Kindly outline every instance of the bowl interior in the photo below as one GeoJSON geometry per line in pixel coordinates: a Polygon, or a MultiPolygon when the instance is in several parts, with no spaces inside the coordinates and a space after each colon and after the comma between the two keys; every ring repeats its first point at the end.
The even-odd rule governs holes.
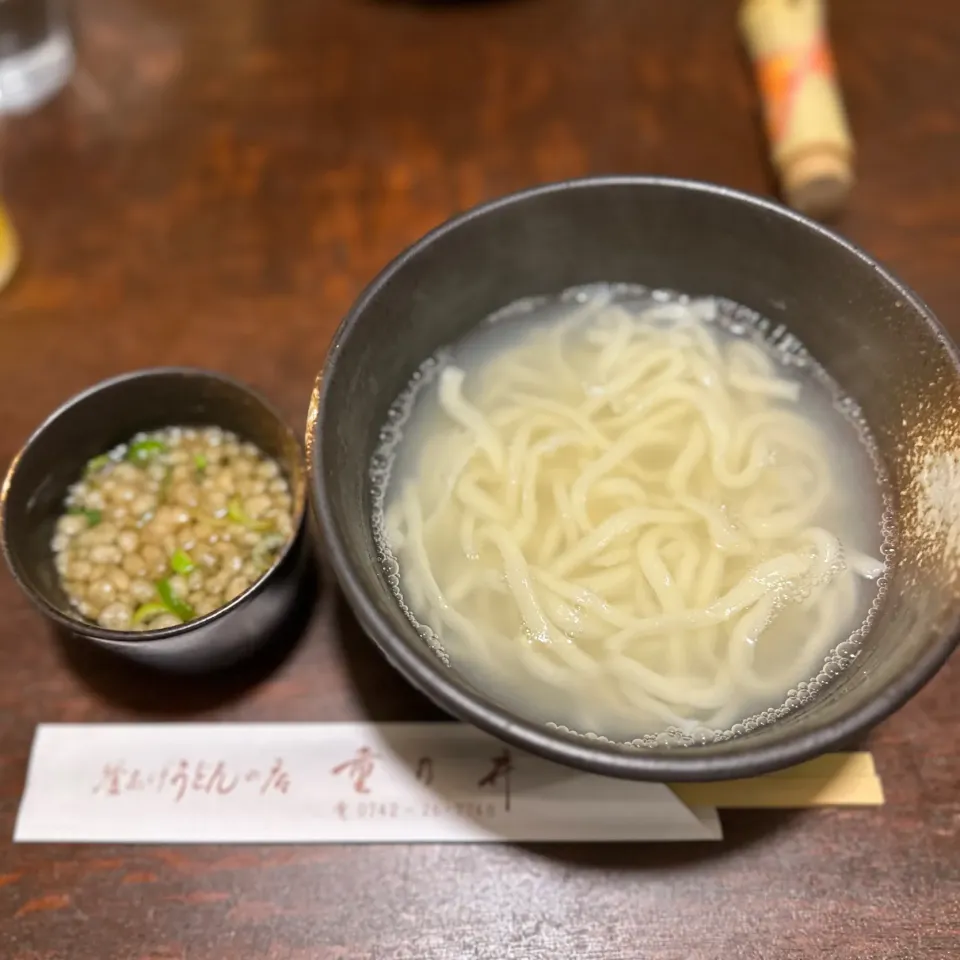
{"type": "Polygon", "coordinates": [[[140,432],[176,425],[191,426],[214,425],[233,431],[277,460],[287,475],[298,511],[303,509],[305,486],[301,447],[295,435],[264,400],[244,386],[228,378],[198,370],[173,368],[141,371],[104,382],[71,399],[40,426],[15,459],[8,476],[3,503],[3,540],[11,568],[26,589],[40,602],[70,620],[78,619],[59,584],[50,544],[68,487],[80,477],[87,462],[140,432]]]}
{"type": "Polygon", "coordinates": [[[797,761],[853,733],[891,711],[931,675],[953,647],[960,613],[960,504],[948,488],[960,455],[960,379],[955,352],[923,304],[859,251],[817,226],[771,204],[718,188],[663,180],[603,179],[540,189],[487,206],[441,228],[393,263],[369,288],[335,339],[325,370],[313,440],[319,512],[348,598],[369,632],[408,677],[452,711],[516,742],[601,772],[637,776],[730,776],[797,761]],[[389,406],[421,362],[441,346],[459,339],[486,315],[520,297],[557,292],[571,286],[601,281],[627,282],[731,299],[790,329],[864,411],[890,476],[898,522],[896,559],[885,603],[857,660],[813,701],[783,719],[732,740],[681,750],[628,751],[615,746],[568,739],[505,713],[488,694],[475,689],[430,653],[402,614],[388,588],[371,533],[369,462],[389,406]]]}

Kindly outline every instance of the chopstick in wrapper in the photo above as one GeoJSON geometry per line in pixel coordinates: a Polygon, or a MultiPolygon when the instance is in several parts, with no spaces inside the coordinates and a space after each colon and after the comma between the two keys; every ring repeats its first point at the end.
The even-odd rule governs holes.
{"type": "Polygon", "coordinates": [[[828,218],[840,212],[853,182],[853,147],[840,92],[826,27],[824,0],[745,0],[740,9],[740,26],[754,65],[762,99],[771,154],[786,202],[801,212],[819,218],[828,218]]]}

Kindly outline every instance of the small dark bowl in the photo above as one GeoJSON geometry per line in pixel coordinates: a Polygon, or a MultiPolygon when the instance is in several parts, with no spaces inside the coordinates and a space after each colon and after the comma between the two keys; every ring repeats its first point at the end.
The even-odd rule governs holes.
{"type": "Polygon", "coordinates": [[[846,743],[907,701],[937,671],[957,644],[960,621],[960,504],[951,488],[960,456],[960,375],[957,353],[931,313],[918,298],[857,248],[809,220],[764,200],[706,184],[640,177],[591,179],[541,187],[477,208],[440,227],[395,260],[362,295],[333,340],[314,398],[307,439],[313,494],[335,572],[361,624],[396,668],[444,709],[516,745],[545,757],[598,773],[648,780],[708,780],[748,776],[787,766],[846,743]],[[388,409],[420,363],[440,347],[459,339],[487,314],[519,298],[598,281],[628,282],[732,299],[787,327],[862,407],[889,473],[899,529],[887,596],[858,657],[819,696],[783,718],[730,740],[702,746],[634,749],[564,735],[511,713],[432,654],[401,612],[387,584],[372,536],[369,463],[388,409]]]}
{"type": "Polygon", "coordinates": [[[272,406],[252,390],[222,375],[193,369],[161,368],[133,372],[99,383],[65,403],[36,430],[10,465],[0,496],[0,520],[3,550],[15,579],[33,603],[60,628],[128,658],[156,667],[185,671],[197,671],[224,667],[253,653],[276,635],[295,602],[307,564],[305,527],[306,485],[301,443],[272,406]],[[108,630],[80,618],[72,609],[59,583],[50,544],[56,520],[61,514],[68,487],[79,478],[87,461],[141,432],[173,425],[215,425],[233,431],[278,461],[290,483],[294,506],[294,535],[270,571],[241,595],[212,613],[175,627],[139,633],[108,630]]]}

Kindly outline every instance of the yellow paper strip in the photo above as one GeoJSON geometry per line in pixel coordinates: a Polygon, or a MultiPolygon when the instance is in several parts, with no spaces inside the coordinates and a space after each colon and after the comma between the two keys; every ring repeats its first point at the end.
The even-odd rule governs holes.
{"type": "Polygon", "coordinates": [[[827,806],[875,806],[884,804],[883,790],[871,753],[862,752],[826,755],[784,770],[754,778],[717,782],[670,784],[671,788],[687,805],[737,809],[779,809],[827,806]]]}

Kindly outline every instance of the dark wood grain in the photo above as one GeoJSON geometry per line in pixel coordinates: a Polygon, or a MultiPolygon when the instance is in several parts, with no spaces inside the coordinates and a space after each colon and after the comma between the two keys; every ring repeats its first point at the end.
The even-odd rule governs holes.
{"type": "MultiPolygon", "coordinates": [[[[759,192],[771,190],[749,73],[737,42],[733,0],[543,0],[422,4],[365,0],[88,0],[82,7],[83,67],[69,91],[37,115],[7,124],[3,134],[3,188],[22,234],[26,256],[18,279],[0,298],[0,458],[4,463],[47,412],[78,389],[117,371],[179,361],[225,370],[264,389],[292,421],[302,421],[311,385],[337,321],[358,291],[393,254],[447,216],[478,201],[534,183],[592,172],[655,172],[704,178],[759,192]]],[[[727,841],[711,846],[126,847],[14,846],[9,842],[35,723],[186,716],[250,720],[410,719],[436,715],[385,666],[326,585],[304,640],[281,661],[206,685],[157,684],[57,645],[4,572],[0,589],[0,956],[14,960],[282,960],[568,958],[926,960],[960,952],[960,664],[957,660],[870,739],[889,797],[882,810],[723,815],[727,841]]],[[[954,332],[960,334],[960,25],[954,0],[837,0],[833,36],[858,145],[860,181],[840,228],[916,287],[954,332]]]]}

